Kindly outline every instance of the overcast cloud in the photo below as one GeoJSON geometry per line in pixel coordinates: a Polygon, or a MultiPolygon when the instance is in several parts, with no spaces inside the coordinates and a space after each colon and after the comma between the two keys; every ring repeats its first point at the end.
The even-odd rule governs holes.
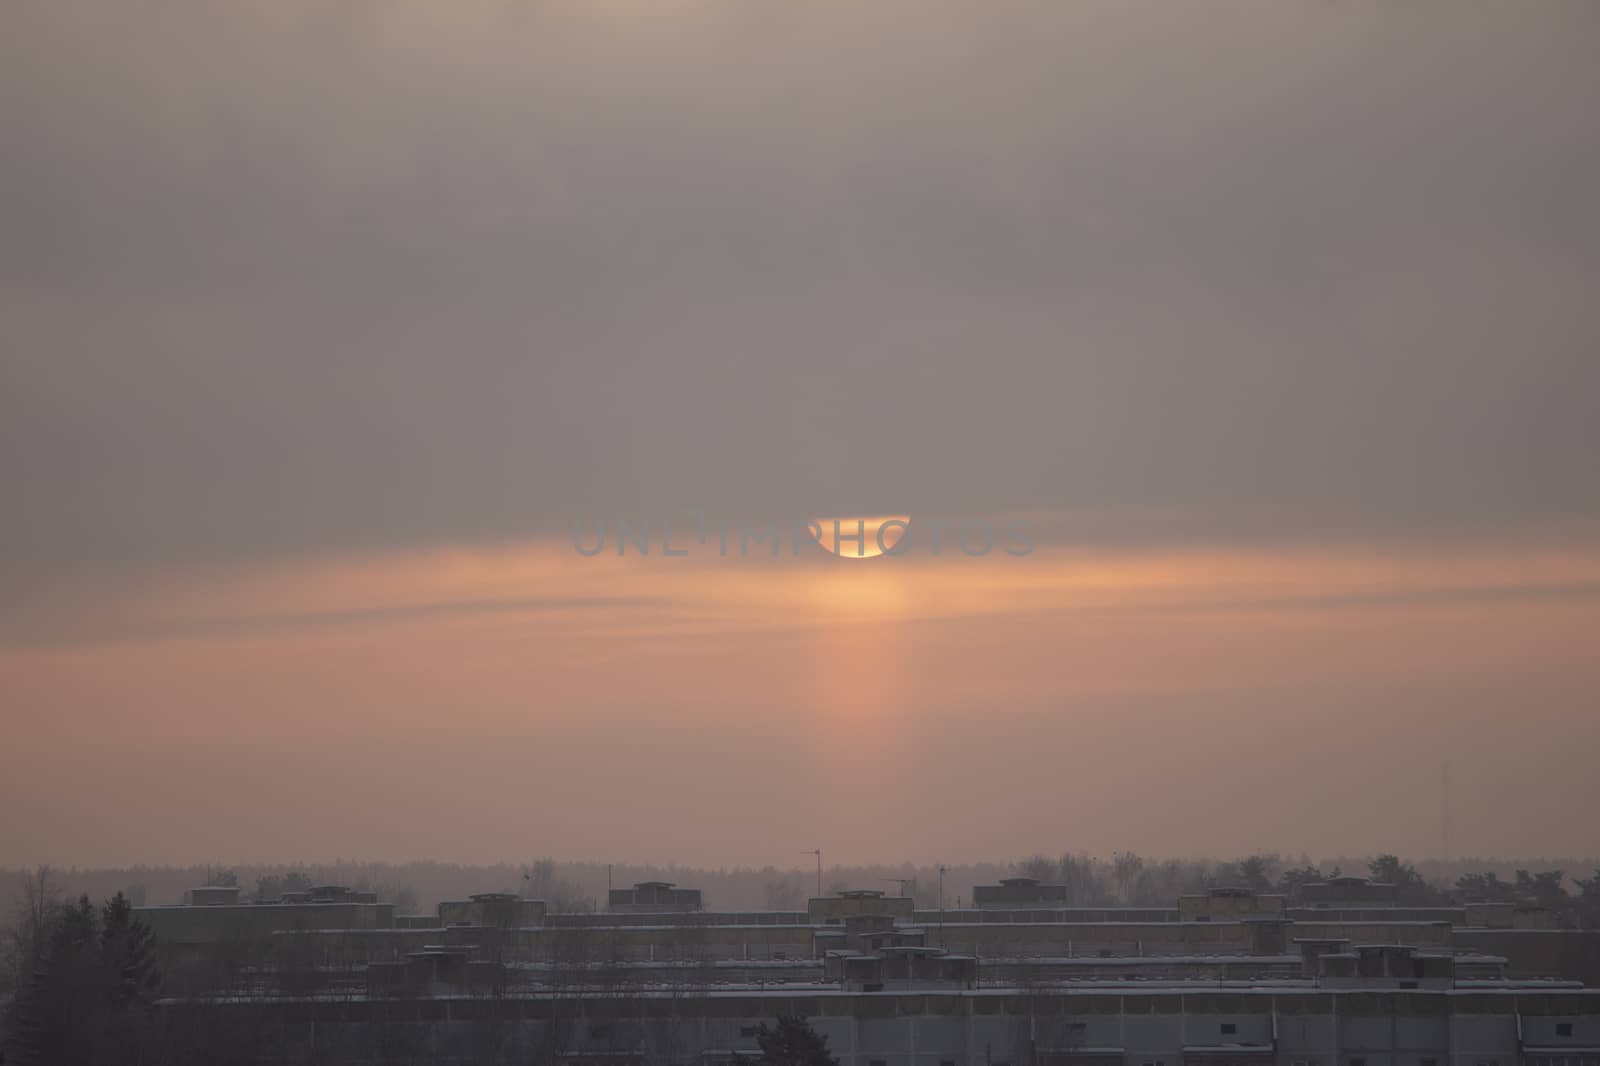
{"type": "Polygon", "coordinates": [[[0,762],[0,864],[307,860],[355,855],[480,860],[531,854],[786,866],[817,846],[839,861],[1122,850],[1424,855],[1440,846],[1439,770],[1451,763],[1459,853],[1593,853],[1600,680],[1600,4],[1574,3],[1255,3],[471,0],[10,0],[0,13],[0,762]],[[696,509],[737,522],[806,515],[1026,516],[1036,554],[862,561],[578,556],[567,540],[571,519],[668,518],[696,509]]]}
{"type": "Polygon", "coordinates": [[[1243,535],[1247,530],[1456,533],[1597,518],[1600,291],[1600,9],[1585,3],[1371,7],[1364,4],[757,4],[51,3],[8,4],[1,41],[0,472],[11,491],[0,554],[10,571],[525,537],[582,517],[699,506],[739,514],[1038,509],[1094,513],[1105,536],[1243,535]]]}

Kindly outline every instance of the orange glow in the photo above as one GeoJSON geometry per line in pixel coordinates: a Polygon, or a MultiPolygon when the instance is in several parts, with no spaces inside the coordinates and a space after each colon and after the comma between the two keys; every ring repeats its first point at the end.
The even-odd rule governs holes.
{"type": "Polygon", "coordinates": [[[903,538],[910,521],[909,516],[850,516],[811,519],[817,534],[818,544],[826,551],[841,558],[856,559],[874,558],[893,551],[903,538]]]}
{"type": "MultiPolygon", "coordinates": [[[[1261,729],[1255,701],[1284,713],[1271,727],[1290,739],[1322,730],[1312,710],[1339,704],[1339,728],[1363,737],[1400,719],[1414,732],[1467,730],[1497,693],[1582,694],[1600,687],[1600,551],[1588,545],[1515,544],[1420,548],[1093,551],[1046,544],[1022,560],[911,552],[880,566],[848,566],[817,558],[578,556],[564,539],[169,572],[156,581],[107,582],[75,600],[71,628],[0,646],[0,692],[30,713],[7,737],[15,752],[95,790],[87,771],[51,758],[91,735],[109,751],[134,743],[157,753],[185,744],[225,753],[278,744],[358,758],[369,777],[323,787],[327,803],[366,803],[393,744],[453,744],[461,765],[438,768],[440,786],[476,795],[479,762],[516,749],[551,778],[549,803],[582,788],[600,751],[613,788],[665,758],[696,780],[739,780],[746,795],[762,794],[766,775],[810,796],[817,780],[849,781],[847,793],[885,804],[931,802],[925,782],[953,774],[977,787],[1015,763],[1061,751],[1078,771],[1099,773],[1095,752],[1157,734],[1191,746],[1246,741],[1261,729]],[[1429,711],[1429,727],[1400,714],[1418,692],[1463,711],[1429,711]],[[1014,732],[1034,739],[1002,753],[991,742],[1014,732]]],[[[1592,728],[1577,714],[1564,720],[1576,752],[1592,728]]],[[[333,851],[343,838],[331,828],[310,847],[333,851]]],[[[383,847],[404,850],[410,840],[398,824],[383,847]]],[[[1100,790],[1122,788],[1108,761],[1100,790]]],[[[154,754],[151,775],[172,769],[154,754]]]]}

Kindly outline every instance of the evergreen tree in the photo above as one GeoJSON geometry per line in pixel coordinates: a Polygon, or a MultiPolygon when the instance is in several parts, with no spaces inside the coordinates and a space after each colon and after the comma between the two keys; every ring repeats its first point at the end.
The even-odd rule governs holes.
{"type": "Polygon", "coordinates": [[[101,925],[101,948],[103,961],[110,979],[110,996],[112,1004],[119,1007],[148,1002],[154,998],[159,986],[153,948],[153,936],[149,928],[134,918],[131,905],[120,891],[103,907],[101,925]]]}
{"type": "Polygon", "coordinates": [[[88,1007],[96,999],[98,970],[97,916],[86,895],[73,904],[59,906],[50,917],[43,937],[35,946],[28,981],[12,1004],[10,1029],[17,1061],[26,1065],[94,1061],[94,1043],[88,1034],[88,1007]]]}
{"type": "Polygon", "coordinates": [[[1479,874],[1468,874],[1458,877],[1456,884],[1456,895],[1461,901],[1470,903],[1481,902],[1514,902],[1517,887],[1508,882],[1502,881],[1493,871],[1479,874]]]}
{"type": "Polygon", "coordinates": [[[11,1003],[7,1018],[14,1061],[22,1066],[55,1066],[59,1064],[114,1064],[144,1061],[152,1024],[148,1006],[156,991],[157,979],[149,930],[133,918],[129,902],[119,893],[98,912],[84,895],[73,904],[58,906],[49,916],[45,935],[35,944],[26,983],[11,1003]]]}
{"type": "Polygon", "coordinates": [[[1403,905],[1414,906],[1434,906],[1447,905],[1450,901],[1448,894],[1436,888],[1419,874],[1413,867],[1391,853],[1377,857],[1369,863],[1370,876],[1375,881],[1393,884],[1396,888],[1398,902],[1403,905]]]}
{"type": "Polygon", "coordinates": [[[769,1027],[764,1023],[758,1027],[756,1039],[762,1053],[761,1062],[775,1066],[838,1066],[838,1060],[828,1052],[826,1038],[815,1031],[805,1018],[797,1016],[778,1016],[775,1026],[769,1027]]]}
{"type": "Polygon", "coordinates": [[[1552,870],[1531,874],[1527,870],[1519,869],[1516,873],[1516,891],[1521,900],[1563,916],[1569,911],[1572,901],[1564,887],[1564,871],[1552,870]]]}
{"type": "Polygon", "coordinates": [[[1587,879],[1577,879],[1576,883],[1579,889],[1579,893],[1574,902],[1577,921],[1580,928],[1589,929],[1600,929],[1600,870],[1596,870],[1595,875],[1587,879]]]}
{"type": "Polygon", "coordinates": [[[1297,899],[1301,886],[1312,883],[1320,883],[1327,879],[1320,869],[1308,862],[1301,867],[1285,870],[1280,874],[1277,884],[1278,891],[1297,899]]]}

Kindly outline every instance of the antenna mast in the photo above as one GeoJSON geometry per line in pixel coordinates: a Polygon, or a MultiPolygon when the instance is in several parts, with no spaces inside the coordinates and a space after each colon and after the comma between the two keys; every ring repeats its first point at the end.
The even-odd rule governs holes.
{"type": "Polygon", "coordinates": [[[1446,759],[1442,765],[1441,782],[1441,829],[1442,859],[1448,863],[1450,859],[1450,762],[1446,759]]]}

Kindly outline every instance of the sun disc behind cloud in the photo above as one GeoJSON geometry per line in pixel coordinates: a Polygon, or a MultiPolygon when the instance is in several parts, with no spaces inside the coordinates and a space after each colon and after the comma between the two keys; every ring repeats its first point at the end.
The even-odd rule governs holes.
{"type": "Polygon", "coordinates": [[[908,532],[909,516],[858,516],[815,518],[811,520],[820,547],[831,554],[848,559],[865,559],[893,553],[908,532]]]}

